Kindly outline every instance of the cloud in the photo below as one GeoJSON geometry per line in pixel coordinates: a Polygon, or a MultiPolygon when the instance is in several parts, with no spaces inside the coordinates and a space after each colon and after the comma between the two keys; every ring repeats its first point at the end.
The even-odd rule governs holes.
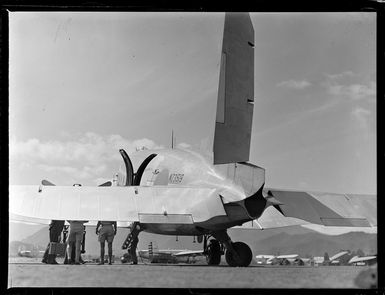
{"type": "Polygon", "coordinates": [[[275,86],[280,87],[296,89],[303,89],[307,87],[311,86],[311,83],[305,80],[298,81],[296,80],[290,80],[286,81],[282,81],[275,86]]]}
{"type": "Polygon", "coordinates": [[[106,168],[106,165],[89,167],[90,166],[80,167],[80,168],[69,166],[59,166],[43,164],[38,164],[37,167],[45,172],[54,173],[52,172],[65,174],[70,175],[75,178],[82,180],[86,180],[92,178],[101,173],[105,172],[106,168]]]}
{"type": "Polygon", "coordinates": [[[368,110],[364,108],[360,107],[356,107],[351,113],[353,117],[357,120],[361,127],[366,129],[368,125],[368,119],[370,118],[371,114],[372,113],[368,110]]]}
{"type": "Polygon", "coordinates": [[[329,74],[325,73],[325,76],[331,80],[337,80],[358,76],[351,71],[344,71],[344,72],[336,74],[329,74]]]}
{"type": "Polygon", "coordinates": [[[334,74],[323,74],[328,78],[323,83],[327,90],[328,94],[329,94],[343,98],[346,98],[354,100],[371,99],[376,95],[376,83],[367,79],[361,75],[354,73],[351,71],[343,71],[345,72],[334,74]],[[368,81],[367,83],[363,83],[362,81],[368,81]]]}
{"type": "Polygon", "coordinates": [[[374,97],[376,94],[376,86],[374,82],[372,81],[369,85],[357,84],[344,85],[340,84],[328,84],[327,87],[329,94],[331,94],[335,96],[341,96],[349,98],[355,100],[361,100],[361,99],[374,97]]]}
{"type": "Polygon", "coordinates": [[[183,143],[178,143],[177,145],[177,149],[178,148],[186,149],[191,148],[191,145],[187,143],[181,142],[183,143]]]}
{"type": "Polygon", "coordinates": [[[309,184],[305,181],[300,181],[299,184],[298,184],[301,189],[305,189],[309,188],[309,184]]]}
{"type": "Polygon", "coordinates": [[[163,147],[149,139],[145,138],[133,140],[129,140],[117,134],[103,136],[99,134],[89,132],[79,136],[65,137],[65,139],[52,141],[44,141],[34,138],[23,141],[18,140],[11,136],[9,144],[10,170],[16,173],[25,170],[46,172],[51,174],[55,174],[58,179],[78,179],[95,183],[99,183],[100,179],[108,177],[113,173],[112,169],[117,167],[121,162],[121,157],[118,150],[123,147],[127,153],[133,153],[137,148],[158,149],[163,147]]]}

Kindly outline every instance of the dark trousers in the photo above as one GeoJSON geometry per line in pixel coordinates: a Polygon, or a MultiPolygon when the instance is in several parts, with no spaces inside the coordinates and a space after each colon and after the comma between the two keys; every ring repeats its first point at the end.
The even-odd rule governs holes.
{"type": "MultiPolygon", "coordinates": [[[[64,225],[64,221],[52,221],[49,228],[49,238],[50,242],[60,242],[60,238],[64,225]]],[[[49,254],[49,249],[50,243],[49,243],[44,254],[43,259],[42,261],[46,263],[51,264],[56,262],[55,257],[56,259],[56,254],[49,254]]]]}

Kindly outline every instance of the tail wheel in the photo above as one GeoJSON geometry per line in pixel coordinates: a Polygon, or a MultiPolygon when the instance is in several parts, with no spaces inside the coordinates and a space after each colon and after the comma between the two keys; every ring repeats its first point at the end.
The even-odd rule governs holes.
{"type": "Polygon", "coordinates": [[[246,244],[242,242],[234,242],[236,243],[232,243],[232,247],[234,251],[235,251],[237,255],[234,255],[233,251],[226,250],[225,258],[229,266],[235,267],[239,266],[241,267],[245,267],[249,266],[252,260],[252,252],[249,246],[246,244]]]}
{"type": "Polygon", "coordinates": [[[218,265],[220,264],[221,256],[221,252],[220,245],[218,241],[214,239],[211,239],[208,246],[207,247],[206,262],[207,260],[208,265],[218,265]]]}

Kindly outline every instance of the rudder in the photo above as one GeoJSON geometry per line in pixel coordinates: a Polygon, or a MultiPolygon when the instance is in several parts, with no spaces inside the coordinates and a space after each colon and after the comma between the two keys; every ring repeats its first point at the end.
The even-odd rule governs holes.
{"type": "Polygon", "coordinates": [[[220,164],[240,162],[245,162],[249,160],[251,132],[253,113],[254,91],[254,30],[248,13],[226,13],[225,18],[219,83],[214,141],[214,164],[220,164]]]}

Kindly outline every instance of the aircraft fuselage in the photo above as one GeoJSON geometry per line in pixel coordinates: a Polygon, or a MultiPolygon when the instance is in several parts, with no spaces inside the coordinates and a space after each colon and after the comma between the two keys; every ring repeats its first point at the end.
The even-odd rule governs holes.
{"type": "MultiPolygon", "coordinates": [[[[171,235],[200,235],[215,231],[222,230],[258,218],[266,207],[262,194],[262,190],[264,183],[264,169],[259,167],[244,163],[213,165],[210,157],[206,157],[194,151],[177,149],[166,149],[162,150],[142,150],[129,155],[133,171],[127,173],[127,164],[121,168],[117,180],[117,186],[127,186],[127,175],[133,174],[134,181],[130,182],[142,187],[157,186],[206,188],[215,189],[215,193],[208,195],[206,199],[202,197],[201,206],[211,212],[218,212],[211,215],[205,220],[194,221],[192,224],[174,223],[141,222],[145,231],[153,233],[171,235]]],[[[184,207],[189,204],[180,204],[184,207]]]]}

